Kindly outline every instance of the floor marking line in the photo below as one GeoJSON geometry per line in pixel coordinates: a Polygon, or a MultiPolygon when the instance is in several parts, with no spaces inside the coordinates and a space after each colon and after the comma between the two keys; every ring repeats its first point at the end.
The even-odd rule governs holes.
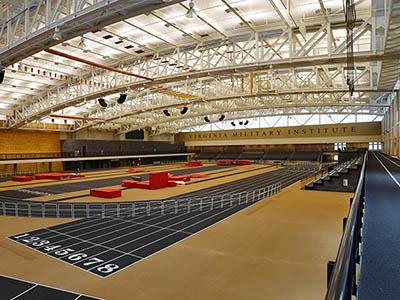
{"type": "MultiPolygon", "coordinates": [[[[191,235],[171,244],[145,257],[146,260],[150,258],[152,256],[169,248],[179,243],[180,243],[189,238],[200,233],[208,228],[212,227],[221,222],[237,214],[237,213],[245,210],[257,203],[263,200],[268,199],[266,198],[259,201],[251,203],[247,206],[220,220],[196,232],[191,235]]],[[[119,272],[123,270],[140,262],[141,261],[138,261],[119,269],[111,274],[108,275],[103,278],[106,278],[119,272]]]]}
{"type": "MultiPolygon", "coordinates": [[[[112,220],[117,220],[132,224],[132,225],[125,228],[116,230],[99,235],[85,240],[78,238],[77,239],[81,241],[90,241],[111,233],[127,229],[127,228],[136,226],[139,225],[144,225],[149,226],[147,224],[135,223],[120,219],[114,219],[112,220]]],[[[115,238],[107,241],[107,242],[112,241],[121,237],[146,229],[146,227],[145,227],[143,228],[142,228],[115,238]]],[[[155,225],[175,218],[179,216],[183,216],[189,213],[185,213],[183,214],[173,215],[174,217],[173,218],[169,218],[166,220],[161,221],[155,224],[155,225]]],[[[82,242],[78,242],[58,249],[56,251],[71,247],[75,245],[79,244],[82,242]]],[[[50,231],[54,231],[58,233],[56,234],[46,238],[56,237],[60,235],[58,231],[47,228],[43,228],[48,230],[50,231]]],[[[57,243],[70,239],[72,237],[68,237],[68,238],[54,242],[57,243]]],[[[33,241],[29,243],[21,243],[19,244],[25,245],[29,245],[36,241],[33,241]]],[[[42,245],[44,246],[35,247],[35,249],[42,249],[40,248],[46,247],[46,245],[42,245]]],[[[84,233],[76,236],[76,237],[83,236],[81,235],[86,235],[88,233],[84,233]]],[[[80,251],[82,251],[86,249],[93,248],[91,247],[87,248],[85,248],[80,251]]],[[[47,253],[50,253],[55,252],[51,251],[47,253]]],[[[152,218],[150,220],[154,219],[156,218],[152,218]]],[[[63,235],[67,235],[69,234],[65,234],[63,235]]],[[[124,251],[120,251],[118,252],[122,252],[124,251]]]]}
{"type": "Polygon", "coordinates": [[[382,162],[376,155],[373,151],[373,154],[375,157],[379,162],[382,166],[392,179],[397,185],[400,189],[400,184],[396,179],[386,167],[382,162]]]}
{"type": "MultiPolygon", "coordinates": [[[[86,240],[82,239],[76,238],[82,242],[93,244],[93,246],[88,247],[78,251],[81,252],[88,249],[92,248],[95,246],[99,246],[108,249],[107,251],[112,250],[126,254],[130,254],[120,250],[109,247],[86,240]]],[[[64,258],[73,254],[75,253],[68,253],[67,255],[61,256],[60,255],[60,259],[64,258]]],[[[137,258],[143,259],[143,257],[133,255],[131,256],[135,256],[137,258]]],[[[61,233],[60,233],[61,235],[65,235],[69,236],[69,235],[61,233]]],[[[76,237],[70,236],[71,238],[75,238],[76,237]]],[[[100,253],[107,252],[105,251],[104,251],[100,253]]],[[[86,257],[85,259],[89,258],[90,257],[86,257]]],[[[76,263],[71,263],[71,264],[75,264],[76,263]]],[[[71,247],[71,245],[67,247],[71,247]]],[[[59,250],[58,248],[56,251],[59,250]]],[[[91,257],[95,255],[90,256],[91,257]]],[[[97,253],[96,255],[98,255],[97,253]]],[[[75,262],[77,263],[79,262],[75,262]]]]}
{"type": "Polygon", "coordinates": [[[106,300],[101,298],[91,296],[84,294],[76,293],[78,292],[68,291],[60,288],[52,287],[47,285],[36,283],[31,282],[26,280],[21,279],[12,277],[7,275],[0,274],[0,277],[3,277],[18,281],[19,281],[41,286],[44,287],[61,291],[77,294],[80,294],[80,296],[84,296],[92,298],[99,300],[106,300]]]}
{"type": "Polygon", "coordinates": [[[39,285],[37,284],[35,284],[35,285],[31,287],[23,292],[12,298],[9,300],[13,300],[16,299],[21,296],[33,289],[39,285]]]}
{"type": "Polygon", "coordinates": [[[400,165],[395,162],[391,159],[387,157],[387,156],[382,154],[378,152],[380,156],[391,162],[397,166],[400,167],[400,165]]]}

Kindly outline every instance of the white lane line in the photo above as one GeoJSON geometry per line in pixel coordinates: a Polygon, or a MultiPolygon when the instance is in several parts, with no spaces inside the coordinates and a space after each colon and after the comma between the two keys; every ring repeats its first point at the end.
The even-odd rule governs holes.
{"type": "MultiPolygon", "coordinates": [[[[111,250],[125,254],[130,254],[123,251],[109,247],[82,239],[76,238],[82,242],[88,243],[92,245],[92,246],[85,248],[79,251],[79,253],[97,246],[108,249],[108,250],[101,252],[102,253],[111,250]]],[[[61,259],[69,256],[76,253],[68,253],[68,254],[58,257],[61,259]]],[[[131,256],[135,256],[137,258],[143,259],[143,257],[133,255],[131,256]]],[[[59,234],[68,236],[67,234],[61,233],[59,234]]],[[[98,254],[90,256],[90,257],[98,255],[98,254]]],[[[69,237],[73,238],[75,237],[71,236],[69,237]]],[[[53,252],[57,252],[58,248],[56,251],[53,252]]],[[[72,264],[76,264],[74,263],[69,263],[72,264]]],[[[68,248],[72,246],[67,247],[68,248]]],[[[77,263],[81,261],[76,262],[77,263]]]]}
{"type": "Polygon", "coordinates": [[[373,151],[373,154],[375,157],[386,171],[392,179],[397,185],[400,189],[400,184],[396,179],[386,167],[382,162],[373,151]]]}
{"type": "Polygon", "coordinates": [[[400,165],[394,162],[393,160],[389,158],[385,155],[381,154],[380,156],[382,156],[384,158],[388,160],[397,166],[400,167],[400,165]]]}
{"type": "Polygon", "coordinates": [[[21,296],[28,292],[34,288],[38,286],[38,284],[35,284],[35,285],[31,287],[23,292],[12,298],[10,300],[16,299],[21,296]]]}
{"type": "Polygon", "coordinates": [[[2,275],[1,273],[0,277],[3,277],[18,281],[24,282],[36,285],[40,285],[39,286],[48,288],[52,289],[66,292],[76,294],[80,294],[80,296],[85,296],[91,298],[93,298],[99,300],[104,300],[104,299],[91,296],[89,296],[84,294],[76,293],[78,292],[68,291],[60,288],[52,287],[47,285],[34,283],[26,280],[21,280],[23,279],[15,278],[10,276],[2,275]]]}
{"type": "MultiPolygon", "coordinates": [[[[128,254],[133,255],[131,253],[140,249],[148,247],[148,246],[153,244],[166,238],[168,238],[176,234],[178,232],[173,232],[175,233],[172,233],[150,242],[140,247],[134,249],[127,253],[128,254]]],[[[228,208],[210,216],[197,222],[193,223],[186,227],[184,229],[188,228],[203,222],[220,214],[237,207],[238,206],[232,206],[228,208]]],[[[120,256],[112,259],[108,261],[101,264],[102,265],[104,265],[122,257],[123,255],[120,256]]],[[[182,238],[184,239],[189,237],[193,235],[193,233],[192,233],[186,237],[182,238]]],[[[89,269],[88,270],[90,271],[95,268],[100,266],[96,266],[89,269]]],[[[152,255],[152,254],[145,257],[143,258],[146,259],[152,255]]],[[[174,244],[178,242],[183,239],[180,239],[180,240],[172,244],[174,244]]],[[[111,273],[115,275],[116,272],[111,273]]],[[[175,224],[178,224],[182,222],[179,222],[175,224]]],[[[205,228],[201,230],[199,231],[201,231],[205,229],[205,228]]],[[[124,243],[126,244],[130,243],[129,241],[128,243],[124,243]]],[[[127,267],[131,265],[133,264],[126,266],[127,267]]],[[[209,227],[208,225],[206,228],[209,227]]],[[[122,270],[121,268],[119,271],[122,270]]],[[[224,219],[227,217],[223,218],[224,219]]],[[[161,249],[162,250],[165,248],[161,249]]],[[[157,251],[158,252],[161,250],[157,251]]]]}
{"type": "MultiPolygon", "coordinates": [[[[237,213],[245,210],[254,205],[254,204],[260,202],[258,201],[253,203],[226,217],[196,232],[189,236],[179,240],[145,257],[146,260],[150,258],[152,256],[173,246],[184,241],[184,240],[188,239],[193,236],[198,234],[209,228],[214,226],[219,223],[227,219],[232,217],[237,214],[237,213]]],[[[140,262],[141,260],[138,261],[133,263],[122,268],[118,269],[118,271],[116,271],[102,278],[106,278],[119,272],[127,268],[140,262]]],[[[92,273],[96,275],[98,274],[94,273],[92,273]]]]}

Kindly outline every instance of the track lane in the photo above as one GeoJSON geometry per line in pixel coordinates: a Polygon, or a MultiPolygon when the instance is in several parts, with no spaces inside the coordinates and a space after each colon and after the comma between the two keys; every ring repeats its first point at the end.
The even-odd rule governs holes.
{"type": "Polygon", "coordinates": [[[400,260],[399,256],[400,242],[400,188],[389,174],[387,170],[396,174],[400,172],[399,168],[382,158],[382,154],[369,153],[368,158],[365,182],[365,205],[361,259],[359,275],[358,296],[359,300],[396,300],[400,299],[400,260]]]}

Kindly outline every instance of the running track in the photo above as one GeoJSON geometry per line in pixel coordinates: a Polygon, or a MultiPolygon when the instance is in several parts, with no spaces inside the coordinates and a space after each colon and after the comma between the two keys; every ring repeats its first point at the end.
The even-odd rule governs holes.
{"type": "Polygon", "coordinates": [[[368,157],[365,184],[365,207],[360,268],[359,276],[358,295],[357,299],[362,300],[396,300],[400,299],[400,161],[379,152],[369,152],[368,157]]]}

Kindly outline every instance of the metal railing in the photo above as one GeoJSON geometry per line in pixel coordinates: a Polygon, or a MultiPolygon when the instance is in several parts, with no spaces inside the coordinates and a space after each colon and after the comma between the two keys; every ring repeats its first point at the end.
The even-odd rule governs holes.
{"type": "Polygon", "coordinates": [[[345,226],[339,249],[330,278],[325,300],[348,300],[352,299],[352,295],[356,295],[356,287],[357,269],[356,265],[360,260],[360,252],[361,232],[364,197],[364,187],[365,171],[367,159],[367,151],[364,156],[363,163],[356,191],[353,198],[345,226]]]}
{"type": "Polygon", "coordinates": [[[280,182],[264,188],[236,193],[218,195],[210,197],[202,197],[172,200],[159,200],[128,202],[77,203],[71,203],[27,202],[21,201],[17,202],[5,201],[0,201],[0,216],[5,216],[63,218],[76,218],[116,216],[116,217],[175,214],[185,212],[201,211],[240,205],[256,202],[275,194],[281,190],[281,184],[280,182]]]}
{"type": "Polygon", "coordinates": [[[184,156],[185,149],[178,150],[178,149],[167,150],[145,149],[146,150],[124,151],[109,151],[91,152],[87,152],[83,153],[78,150],[74,152],[54,152],[32,153],[0,153],[0,160],[23,159],[53,158],[62,158],[85,157],[91,157],[114,156],[121,156],[140,155],[163,154],[183,153],[184,156]]]}
{"type": "Polygon", "coordinates": [[[347,168],[349,168],[356,164],[357,164],[361,161],[361,157],[357,157],[349,160],[340,164],[337,164],[333,166],[329,166],[321,170],[309,177],[301,181],[301,185],[303,186],[312,184],[327,177],[334,175],[336,173],[338,173],[347,168]]]}

